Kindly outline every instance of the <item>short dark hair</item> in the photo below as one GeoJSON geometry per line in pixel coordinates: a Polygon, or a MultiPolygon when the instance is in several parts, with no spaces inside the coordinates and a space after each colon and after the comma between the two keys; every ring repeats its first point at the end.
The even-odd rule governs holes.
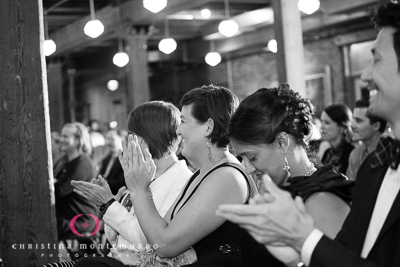
{"type": "Polygon", "coordinates": [[[398,71],[400,71],[400,4],[396,3],[389,3],[384,5],[379,6],[372,15],[372,19],[375,24],[376,28],[388,27],[392,27],[397,30],[393,36],[393,46],[397,57],[398,67],[398,71]]]}
{"type": "Polygon", "coordinates": [[[324,110],[324,112],[335,122],[340,126],[342,126],[345,130],[344,135],[345,139],[349,142],[351,142],[352,135],[351,126],[352,113],[348,106],[344,104],[334,104],[327,106],[324,110]]]}
{"type": "Polygon", "coordinates": [[[143,138],[149,147],[149,151],[154,159],[159,159],[168,154],[173,153],[174,145],[178,137],[176,131],[180,121],[180,113],[177,107],[175,107],[172,103],[168,103],[163,101],[152,101],[142,104],[130,112],[127,122],[129,131],[143,138]]]}
{"type": "Polygon", "coordinates": [[[181,107],[185,106],[192,105],[192,116],[199,122],[205,124],[210,117],[214,122],[214,126],[213,130],[209,136],[212,144],[216,144],[217,147],[225,147],[230,143],[227,134],[228,123],[231,116],[236,109],[239,101],[236,95],[230,90],[224,87],[212,85],[197,88],[190,91],[183,96],[180,102],[181,107]]]}
{"type": "MultiPolygon", "coordinates": [[[[381,123],[380,124],[378,131],[382,133],[386,130],[386,124],[387,124],[386,120],[380,118],[374,115],[371,115],[369,111],[368,110],[366,115],[369,120],[371,125],[377,122],[381,123]]],[[[356,101],[355,108],[368,108],[369,106],[369,100],[367,99],[361,99],[356,101]]]]}
{"type": "Polygon", "coordinates": [[[261,88],[254,93],[243,100],[229,122],[229,134],[230,138],[240,143],[257,145],[262,144],[270,144],[274,142],[279,133],[284,132],[294,137],[298,145],[307,146],[307,142],[306,137],[310,136],[312,129],[311,121],[315,108],[309,100],[301,97],[299,93],[290,88],[289,84],[282,84],[277,88],[261,88]]]}

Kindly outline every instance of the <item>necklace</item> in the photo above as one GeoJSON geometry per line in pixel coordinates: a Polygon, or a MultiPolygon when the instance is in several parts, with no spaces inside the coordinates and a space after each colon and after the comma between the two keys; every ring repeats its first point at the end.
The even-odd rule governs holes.
{"type": "Polygon", "coordinates": [[[314,165],[315,164],[311,163],[311,168],[306,172],[305,176],[311,176],[314,172],[315,174],[316,169],[317,170],[314,165]]]}

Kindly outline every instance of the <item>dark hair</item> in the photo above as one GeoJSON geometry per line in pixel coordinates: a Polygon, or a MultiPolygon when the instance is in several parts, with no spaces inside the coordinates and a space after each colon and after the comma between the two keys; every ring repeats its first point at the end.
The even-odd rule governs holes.
{"type": "Polygon", "coordinates": [[[254,93],[243,100],[229,122],[229,136],[237,142],[256,145],[261,144],[270,144],[274,142],[278,134],[282,132],[292,135],[295,139],[297,144],[306,147],[307,143],[306,137],[311,134],[312,127],[311,125],[312,115],[315,109],[309,100],[301,97],[299,93],[290,88],[289,84],[281,84],[279,88],[261,88],[254,93]]]}
{"type": "Polygon", "coordinates": [[[400,4],[394,3],[389,3],[384,5],[379,6],[372,15],[372,19],[375,24],[376,28],[387,27],[392,27],[397,30],[393,36],[393,46],[397,57],[398,67],[398,71],[400,71],[400,4]]]}
{"type": "Polygon", "coordinates": [[[209,136],[212,144],[216,144],[217,147],[225,147],[230,143],[227,134],[228,123],[231,116],[238,106],[238,98],[233,92],[226,88],[220,86],[210,85],[194,89],[185,94],[180,101],[181,107],[185,106],[192,105],[192,116],[199,122],[205,124],[210,117],[214,122],[214,126],[213,130],[209,136]]]}
{"type": "MultiPolygon", "coordinates": [[[[381,123],[380,124],[378,131],[382,133],[386,130],[386,124],[387,124],[386,120],[380,118],[374,115],[370,114],[370,113],[368,110],[366,115],[369,120],[371,125],[377,122],[381,123]]],[[[361,99],[356,101],[355,108],[368,108],[369,106],[369,100],[367,99],[361,99]]]]}
{"type": "Polygon", "coordinates": [[[351,124],[352,113],[348,106],[344,104],[333,104],[329,106],[327,106],[324,110],[324,111],[332,120],[345,129],[344,136],[347,141],[350,142],[352,137],[351,124]]]}
{"type": "Polygon", "coordinates": [[[65,128],[67,127],[73,130],[74,134],[75,137],[79,139],[79,145],[78,149],[85,153],[89,155],[91,155],[92,151],[91,139],[90,138],[89,132],[85,125],[79,122],[74,122],[70,123],[67,123],[62,127],[65,128]]]}
{"type": "Polygon", "coordinates": [[[143,138],[149,148],[151,154],[154,159],[159,159],[168,154],[172,153],[174,148],[174,144],[177,139],[177,135],[176,131],[180,121],[180,112],[173,104],[161,101],[151,101],[140,105],[130,112],[127,122],[129,131],[143,138]]]}

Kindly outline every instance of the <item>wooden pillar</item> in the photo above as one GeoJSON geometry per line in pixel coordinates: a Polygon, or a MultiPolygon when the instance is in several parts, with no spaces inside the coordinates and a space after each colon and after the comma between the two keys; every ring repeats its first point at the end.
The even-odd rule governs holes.
{"type": "Polygon", "coordinates": [[[77,70],[69,68],[67,72],[68,76],[68,94],[69,98],[68,103],[69,116],[70,122],[75,122],[76,120],[76,108],[75,89],[75,77],[76,71],[77,70]]]}
{"type": "Polygon", "coordinates": [[[335,98],[336,102],[343,103],[347,104],[352,110],[356,102],[355,96],[354,87],[353,83],[354,83],[352,75],[351,63],[350,50],[350,45],[343,45],[342,48],[343,63],[344,71],[344,90],[342,94],[336,96],[335,98]]]}
{"type": "Polygon", "coordinates": [[[305,82],[304,78],[305,74],[304,67],[304,53],[302,31],[301,16],[297,6],[297,1],[291,0],[272,0],[271,2],[274,12],[274,17],[275,21],[274,25],[275,35],[278,45],[277,60],[279,83],[286,82],[303,96],[305,96],[305,82]]]}
{"type": "Polygon", "coordinates": [[[149,84],[148,77],[147,45],[148,34],[147,33],[147,26],[141,27],[134,27],[131,32],[126,38],[127,42],[127,52],[130,59],[128,68],[127,83],[127,100],[128,113],[133,109],[139,105],[150,100],[149,84]]]}
{"type": "Polygon", "coordinates": [[[5,266],[9,267],[32,266],[40,266],[44,263],[57,260],[56,235],[56,225],[54,203],[54,194],[50,140],[50,127],[46,69],[43,47],[44,32],[43,27],[43,13],[42,0],[15,0],[11,1],[0,1],[0,31],[1,35],[0,48],[0,116],[1,125],[0,130],[0,242],[2,257],[5,266]]]}
{"type": "Polygon", "coordinates": [[[48,91],[49,97],[49,106],[51,131],[56,131],[60,132],[65,122],[64,117],[64,110],[63,87],[63,83],[62,64],[59,60],[48,64],[47,71],[48,91]]]}

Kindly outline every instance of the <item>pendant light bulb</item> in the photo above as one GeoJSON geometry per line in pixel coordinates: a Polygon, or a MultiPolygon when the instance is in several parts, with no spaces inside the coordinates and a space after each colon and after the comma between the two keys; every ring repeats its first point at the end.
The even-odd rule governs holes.
{"type": "Polygon", "coordinates": [[[44,27],[45,39],[43,44],[43,48],[45,56],[49,56],[55,52],[56,50],[56,46],[55,42],[51,39],[49,38],[48,29],[47,15],[45,15],[44,20],[44,27]]]}
{"type": "Polygon", "coordinates": [[[86,24],[84,28],[84,33],[88,36],[92,38],[96,38],[101,35],[104,31],[104,26],[100,21],[96,19],[93,19],[86,23],[86,24]]]}
{"type": "Polygon", "coordinates": [[[116,80],[109,80],[107,83],[107,87],[110,91],[114,91],[118,89],[119,85],[119,82],[116,80]]]}
{"type": "Polygon", "coordinates": [[[163,38],[159,43],[158,47],[160,51],[166,54],[170,54],[177,49],[177,45],[176,41],[172,38],[163,38]]]}
{"type": "Polygon", "coordinates": [[[165,20],[164,26],[165,28],[165,38],[160,41],[158,47],[160,51],[166,54],[170,54],[174,51],[175,51],[177,47],[177,43],[173,38],[169,37],[169,25],[168,20],[165,20]]]}
{"type": "Polygon", "coordinates": [[[304,13],[309,15],[312,14],[317,11],[320,7],[320,0],[299,0],[298,3],[298,9],[304,13]]]}
{"type": "Polygon", "coordinates": [[[218,27],[219,32],[223,35],[229,38],[230,37],[231,37],[237,33],[239,29],[239,27],[238,23],[234,20],[230,18],[229,4],[229,0],[225,0],[225,17],[226,19],[221,22],[220,23],[218,27]]]}
{"type": "Polygon", "coordinates": [[[44,52],[45,56],[49,56],[55,52],[56,50],[56,46],[55,42],[51,39],[48,39],[44,41],[44,52]]]}
{"type": "Polygon", "coordinates": [[[222,59],[220,54],[217,52],[210,52],[205,56],[205,60],[207,64],[213,67],[217,65],[221,62],[222,59]]]}
{"type": "Polygon", "coordinates": [[[94,4],[94,0],[90,0],[90,6],[91,20],[87,22],[85,26],[84,27],[84,33],[88,36],[92,38],[96,38],[101,35],[104,31],[104,26],[101,21],[96,19],[95,16],[94,4]]]}
{"type": "Polygon", "coordinates": [[[239,29],[239,25],[238,24],[235,20],[231,19],[227,19],[229,20],[224,20],[219,24],[218,29],[221,34],[229,38],[230,37],[231,37],[237,33],[239,29]]]}
{"type": "Polygon", "coordinates": [[[205,19],[206,19],[210,18],[211,14],[211,11],[208,9],[202,9],[201,12],[201,16],[205,19]]]}
{"type": "Polygon", "coordinates": [[[115,54],[113,58],[113,63],[119,67],[123,67],[127,65],[129,62],[129,56],[124,52],[119,52],[115,54]]]}
{"type": "Polygon", "coordinates": [[[150,11],[154,13],[158,13],[159,12],[167,6],[167,0],[143,0],[143,7],[150,11]]]}
{"type": "Polygon", "coordinates": [[[273,53],[277,53],[277,41],[274,39],[270,39],[268,42],[267,46],[270,52],[271,51],[273,53]]]}

